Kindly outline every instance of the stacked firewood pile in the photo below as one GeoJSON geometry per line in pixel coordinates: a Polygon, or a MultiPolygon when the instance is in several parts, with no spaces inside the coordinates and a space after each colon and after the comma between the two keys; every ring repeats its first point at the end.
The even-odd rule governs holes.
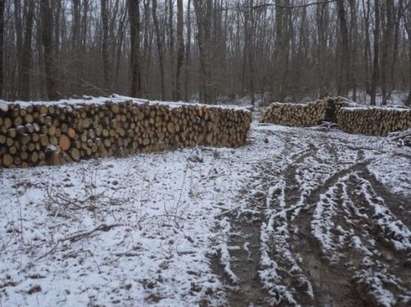
{"type": "Polygon", "coordinates": [[[282,103],[276,102],[271,104],[264,113],[262,120],[263,123],[269,123],[293,126],[314,126],[319,124],[324,121],[335,121],[335,113],[341,108],[350,104],[340,97],[336,97],[334,98],[326,98],[305,104],[287,103],[282,103]]]}
{"type": "Polygon", "coordinates": [[[368,135],[385,136],[392,132],[404,130],[411,128],[411,109],[403,108],[393,108],[371,107],[366,108],[341,108],[337,113],[337,125],[344,131],[352,133],[359,133],[368,135]]]}
{"type": "Polygon", "coordinates": [[[262,119],[262,123],[269,123],[293,126],[314,126],[320,124],[325,121],[328,122],[336,123],[339,128],[350,133],[360,133],[370,135],[384,136],[391,132],[405,130],[411,128],[411,109],[405,108],[361,107],[341,97],[330,97],[304,104],[282,103],[274,103],[269,106],[265,112],[262,119]]]}
{"type": "Polygon", "coordinates": [[[23,167],[50,164],[56,164],[90,158],[125,155],[138,152],[149,152],[172,148],[202,145],[236,147],[245,144],[251,120],[251,113],[245,110],[228,108],[212,107],[201,105],[170,104],[127,100],[114,102],[110,100],[93,104],[93,101],[80,103],[34,104],[23,105],[4,102],[0,107],[0,167],[23,167]]]}

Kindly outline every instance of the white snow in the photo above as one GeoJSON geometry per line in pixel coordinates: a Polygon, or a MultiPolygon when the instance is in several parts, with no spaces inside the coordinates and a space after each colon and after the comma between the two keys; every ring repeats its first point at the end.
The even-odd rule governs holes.
{"type": "MultiPolygon", "coordinates": [[[[253,124],[248,145],[238,149],[221,148],[217,149],[203,147],[156,154],[142,154],[120,159],[102,159],[55,167],[41,167],[30,169],[0,170],[0,306],[74,306],[91,304],[128,306],[143,305],[168,306],[194,306],[205,300],[214,306],[226,303],[225,289],[210,264],[210,253],[220,252],[224,271],[235,282],[239,282],[231,267],[232,251],[237,248],[249,249],[249,245],[229,246],[230,224],[224,216],[237,210],[252,210],[239,197],[240,189],[250,189],[256,175],[255,166],[264,163],[269,163],[272,174],[260,237],[261,245],[260,279],[273,296],[296,305],[295,289],[286,287],[280,271],[284,263],[290,269],[289,273],[300,285],[305,283],[308,296],[314,296],[309,277],[304,273],[298,253],[294,253],[289,243],[293,221],[299,217],[310,193],[326,182],[333,174],[347,169],[355,163],[370,160],[368,170],[392,192],[411,197],[411,187],[409,183],[410,149],[397,147],[395,143],[382,138],[346,134],[336,130],[320,131],[316,128],[297,128],[253,124]],[[296,200],[297,206],[289,207],[285,204],[286,179],[278,175],[293,163],[298,167],[294,182],[302,196],[296,200]],[[335,157],[329,157],[327,151],[331,143],[335,145],[335,157]],[[312,158],[310,144],[317,149],[316,159],[312,158]]],[[[314,229],[325,250],[344,247],[348,244],[361,253],[366,260],[373,252],[373,243],[366,229],[358,235],[348,231],[344,225],[335,225],[341,236],[334,236],[331,232],[336,211],[324,205],[327,197],[322,196],[316,211],[314,229]]],[[[382,228],[392,234],[390,242],[399,250],[410,249],[410,230],[392,213],[385,210],[387,206],[375,194],[367,182],[362,182],[360,187],[368,201],[367,206],[379,214],[375,219],[382,228]]],[[[382,304],[393,302],[392,295],[384,284],[382,274],[388,281],[390,275],[382,270],[374,272],[365,267],[359,274],[366,284],[376,284],[375,295],[382,304]]],[[[344,182],[348,177],[340,179],[342,196],[347,215],[360,218],[362,213],[348,198],[344,182]]]]}
{"type": "Polygon", "coordinates": [[[192,151],[188,150],[171,153],[138,156],[124,159],[92,161],[60,167],[46,167],[27,170],[3,171],[1,192],[0,247],[1,245],[0,285],[10,280],[18,285],[0,290],[0,302],[7,305],[32,305],[39,301],[45,306],[89,304],[114,304],[117,299],[123,302],[155,302],[161,299],[161,305],[177,305],[183,302],[199,301],[218,288],[219,282],[211,272],[207,256],[210,230],[214,225],[214,216],[224,208],[229,208],[231,195],[235,195],[238,188],[237,173],[226,166],[224,157],[231,154],[230,150],[220,149],[221,159],[215,160],[212,149],[205,154],[205,163],[188,162],[192,151]],[[84,236],[102,225],[115,225],[111,230],[95,232],[84,236]],[[34,285],[39,285],[42,291],[31,295],[26,294],[34,285]],[[67,197],[70,201],[59,203],[53,201],[67,197]],[[225,202],[222,208],[214,209],[214,204],[225,202]],[[43,278],[29,278],[37,274],[43,278]]]}
{"type": "Polygon", "coordinates": [[[59,107],[68,107],[79,108],[85,105],[103,105],[107,102],[115,104],[122,103],[130,101],[134,104],[141,105],[161,105],[170,108],[176,108],[184,106],[199,106],[209,108],[218,108],[238,110],[249,112],[248,108],[234,105],[210,105],[195,103],[189,103],[181,101],[177,102],[171,101],[159,101],[136,98],[114,94],[109,97],[89,97],[87,96],[83,98],[63,99],[55,101],[11,101],[13,102],[0,100],[0,109],[6,112],[10,105],[18,105],[23,108],[35,105],[43,105],[59,107]]]}
{"type": "Polygon", "coordinates": [[[344,107],[340,110],[352,112],[358,111],[375,110],[391,111],[396,112],[410,112],[411,110],[410,108],[401,106],[366,106],[358,107],[360,106],[357,106],[353,107],[344,107]]]}

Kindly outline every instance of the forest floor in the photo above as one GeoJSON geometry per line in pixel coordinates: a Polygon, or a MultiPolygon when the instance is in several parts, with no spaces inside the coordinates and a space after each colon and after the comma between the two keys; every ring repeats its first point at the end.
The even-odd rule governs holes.
{"type": "Polygon", "coordinates": [[[62,166],[0,171],[0,306],[146,306],[297,306],[410,306],[411,299],[411,149],[398,146],[387,138],[352,135],[324,127],[298,128],[253,124],[248,145],[237,149],[194,148],[155,154],[143,154],[120,159],[100,159],[62,166]]]}

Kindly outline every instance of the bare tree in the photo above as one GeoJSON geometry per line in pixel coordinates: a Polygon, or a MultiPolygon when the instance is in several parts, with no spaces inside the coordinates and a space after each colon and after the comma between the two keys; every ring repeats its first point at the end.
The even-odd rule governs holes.
{"type": "Polygon", "coordinates": [[[409,58],[409,0],[320,0],[316,1],[298,0],[168,0],[164,1],[152,0],[0,0],[0,42],[3,61],[0,67],[0,91],[5,99],[35,99],[77,95],[104,95],[110,92],[165,99],[188,100],[192,97],[199,97],[202,102],[213,103],[217,100],[247,96],[252,101],[264,95],[280,100],[340,94],[349,95],[355,100],[369,98],[375,104],[377,93],[381,91],[384,103],[388,103],[391,93],[396,90],[408,92],[410,87],[409,58]]]}
{"type": "MultiPolygon", "coordinates": [[[[404,15],[405,26],[408,37],[408,54],[409,58],[408,65],[408,76],[410,76],[411,74],[411,26],[411,5],[408,5],[407,10],[404,15]]],[[[411,81],[409,78],[408,80],[409,92],[406,104],[411,107],[411,81]]]]}
{"type": "Polygon", "coordinates": [[[20,88],[19,92],[21,100],[30,100],[30,78],[32,62],[32,36],[34,17],[35,2],[30,0],[25,2],[25,10],[27,13],[25,20],[25,26],[23,47],[22,50],[21,68],[20,88]]]}
{"type": "Polygon", "coordinates": [[[375,105],[376,103],[377,84],[379,76],[379,52],[380,24],[380,4],[379,0],[375,0],[374,17],[374,48],[373,69],[371,83],[370,95],[371,99],[371,105],[375,105]]]}
{"type": "Polygon", "coordinates": [[[1,98],[3,94],[4,80],[4,68],[3,64],[4,52],[3,53],[4,45],[4,33],[5,27],[4,23],[5,5],[5,0],[0,0],[0,96],[1,98]]]}
{"type": "Polygon", "coordinates": [[[103,66],[104,84],[105,90],[110,90],[111,86],[111,67],[110,63],[109,44],[109,19],[108,4],[108,0],[101,0],[101,8],[102,30],[102,52],[103,66]]]}
{"type": "Polygon", "coordinates": [[[161,98],[163,101],[166,97],[165,90],[165,80],[164,61],[163,46],[160,29],[159,22],[157,15],[157,0],[153,0],[152,3],[152,15],[155,29],[156,37],[157,47],[159,58],[160,78],[161,98]]]}
{"type": "Polygon", "coordinates": [[[339,23],[339,32],[338,41],[340,45],[340,48],[338,48],[339,56],[339,69],[337,81],[337,95],[347,95],[348,91],[350,62],[350,55],[348,31],[345,6],[344,4],[344,0],[337,0],[337,12],[339,23]]]}
{"type": "Polygon", "coordinates": [[[177,51],[176,72],[175,89],[174,100],[181,100],[181,72],[183,64],[184,58],[184,38],[183,34],[184,28],[184,19],[183,0],[177,0],[177,51]]]}
{"type": "Polygon", "coordinates": [[[23,55],[22,57],[23,43],[23,23],[22,8],[22,4],[21,0],[14,0],[14,25],[16,36],[16,60],[17,66],[16,64],[17,74],[17,83],[18,85],[16,89],[15,96],[20,97],[20,92],[22,80],[22,63],[23,55]]]}
{"type": "Polygon", "coordinates": [[[185,54],[185,69],[184,90],[184,97],[187,102],[189,99],[189,91],[188,87],[189,87],[190,72],[189,67],[191,63],[190,58],[191,60],[191,6],[191,0],[188,0],[187,7],[186,17],[187,27],[187,34],[185,54]]]}
{"type": "Polygon", "coordinates": [[[44,50],[44,62],[46,78],[46,87],[48,99],[54,100],[59,98],[59,94],[57,90],[57,84],[55,78],[56,71],[55,62],[53,51],[53,12],[50,1],[46,0],[41,0],[40,3],[41,20],[42,30],[42,42],[44,50]]]}
{"type": "Polygon", "coordinates": [[[210,44],[211,34],[211,15],[213,3],[212,0],[193,0],[193,2],[197,20],[197,29],[198,33],[197,38],[199,51],[200,63],[200,101],[206,103],[210,103],[214,100],[214,96],[212,92],[211,67],[211,48],[210,44]]]}
{"type": "Polygon", "coordinates": [[[381,70],[381,82],[382,100],[382,104],[386,104],[388,99],[390,95],[390,91],[389,89],[391,82],[389,79],[390,75],[389,69],[391,68],[390,62],[392,62],[393,47],[394,25],[394,1],[389,0],[385,0],[383,6],[384,26],[382,45],[381,70]]]}
{"type": "Polygon", "coordinates": [[[128,7],[130,23],[131,54],[130,57],[131,79],[130,90],[130,96],[135,97],[140,96],[142,91],[141,84],[141,79],[140,56],[140,0],[128,0],[128,7]]]}

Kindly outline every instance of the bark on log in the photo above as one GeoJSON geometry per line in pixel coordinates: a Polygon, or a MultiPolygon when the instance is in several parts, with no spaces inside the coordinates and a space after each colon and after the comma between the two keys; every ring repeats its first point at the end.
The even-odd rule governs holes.
{"type": "Polygon", "coordinates": [[[94,104],[88,101],[74,106],[61,103],[54,105],[30,105],[8,104],[0,111],[0,167],[22,167],[49,164],[56,164],[88,158],[163,150],[169,148],[203,145],[235,147],[245,144],[251,120],[251,114],[247,110],[204,106],[205,105],[171,105],[160,103],[127,100],[114,102],[109,100],[104,103],[94,104]]]}

